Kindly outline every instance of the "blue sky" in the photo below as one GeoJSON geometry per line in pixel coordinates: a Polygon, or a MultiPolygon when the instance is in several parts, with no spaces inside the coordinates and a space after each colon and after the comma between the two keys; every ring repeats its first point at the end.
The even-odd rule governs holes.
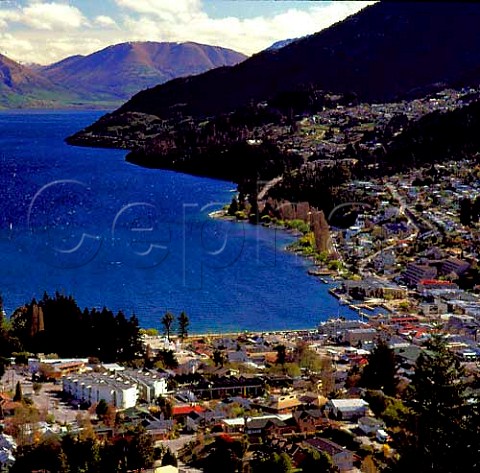
{"type": "Polygon", "coordinates": [[[88,54],[112,44],[129,41],[192,41],[226,47],[250,54],[257,52],[280,40],[314,33],[356,12],[371,2],[342,1],[222,0],[0,0],[0,52],[20,62],[48,64],[74,54],[88,54]]]}

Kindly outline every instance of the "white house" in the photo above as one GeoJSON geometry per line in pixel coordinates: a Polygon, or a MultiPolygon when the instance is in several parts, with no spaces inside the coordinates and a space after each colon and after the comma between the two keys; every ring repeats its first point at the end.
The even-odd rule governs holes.
{"type": "Polygon", "coordinates": [[[326,410],[329,414],[333,414],[337,419],[348,420],[353,419],[357,419],[366,416],[369,406],[367,402],[362,399],[333,399],[328,402],[326,406],[326,410]]]}

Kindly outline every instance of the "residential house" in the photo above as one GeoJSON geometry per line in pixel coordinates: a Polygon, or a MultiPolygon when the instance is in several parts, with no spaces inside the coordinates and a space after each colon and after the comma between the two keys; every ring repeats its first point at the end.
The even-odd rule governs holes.
{"type": "Polygon", "coordinates": [[[250,428],[252,434],[257,432],[259,425],[266,426],[268,420],[272,421],[274,425],[287,425],[292,418],[292,414],[278,415],[271,414],[255,417],[249,417],[247,416],[230,419],[224,419],[220,421],[224,431],[228,433],[237,433],[244,432],[250,428]],[[262,421],[262,423],[249,423],[253,420],[258,421],[262,421]]]}
{"type": "Polygon", "coordinates": [[[258,377],[242,376],[238,377],[232,376],[223,376],[208,380],[205,379],[196,383],[191,388],[195,395],[201,398],[214,399],[223,398],[229,396],[236,396],[253,397],[262,395],[264,391],[264,381],[258,377]]]}
{"type": "Polygon", "coordinates": [[[295,394],[287,394],[283,395],[271,395],[267,403],[259,405],[265,412],[269,412],[277,414],[285,414],[290,413],[297,408],[302,405],[302,403],[295,394]]]}
{"type": "Polygon", "coordinates": [[[400,238],[404,238],[408,234],[409,230],[408,225],[404,222],[399,222],[397,223],[387,223],[382,226],[382,233],[385,238],[389,238],[395,236],[400,238]]]}
{"type": "Polygon", "coordinates": [[[305,446],[313,448],[319,452],[326,453],[331,457],[334,464],[341,473],[353,471],[354,453],[332,441],[324,438],[316,438],[314,439],[310,439],[303,442],[305,446]]]}
{"type": "Polygon", "coordinates": [[[448,305],[441,300],[440,298],[436,298],[433,302],[424,302],[419,304],[419,308],[422,314],[428,317],[436,318],[443,314],[446,314],[448,311],[448,305]]]}
{"type": "Polygon", "coordinates": [[[217,410],[210,409],[206,409],[202,412],[191,411],[187,416],[185,420],[186,420],[186,428],[192,432],[196,432],[199,427],[204,427],[207,425],[211,425],[217,422],[222,420],[226,417],[224,412],[217,410]]]}
{"type": "Polygon", "coordinates": [[[305,433],[314,433],[317,429],[329,424],[329,421],[326,417],[323,411],[319,409],[313,409],[309,410],[298,410],[293,413],[293,417],[297,425],[300,432],[305,433]]]}
{"type": "Polygon", "coordinates": [[[49,365],[51,368],[50,378],[59,379],[63,376],[67,376],[72,374],[86,372],[86,366],[88,363],[88,358],[54,359],[49,359],[41,357],[42,358],[32,358],[28,359],[28,368],[31,373],[34,374],[38,373],[41,365],[49,365]]]}
{"type": "Polygon", "coordinates": [[[421,280],[417,286],[417,291],[424,297],[430,296],[438,292],[440,293],[444,291],[453,291],[459,289],[458,285],[452,282],[433,279],[425,279],[421,280]]]}
{"type": "Polygon", "coordinates": [[[172,413],[174,420],[185,423],[188,416],[193,412],[200,414],[204,412],[206,409],[199,405],[185,404],[177,405],[173,406],[172,413]]]}
{"type": "MultiPolygon", "coordinates": [[[[355,329],[367,326],[362,322],[358,320],[348,320],[336,319],[332,319],[321,323],[318,328],[319,333],[327,335],[330,337],[337,337],[344,334],[346,330],[351,329],[355,329]]],[[[350,281],[346,281],[346,283],[350,283],[350,281]]]]}
{"type": "Polygon", "coordinates": [[[394,250],[384,250],[386,251],[381,251],[378,255],[373,258],[373,264],[376,271],[382,271],[390,269],[395,267],[396,261],[396,256],[394,250]]]}
{"type": "Polygon", "coordinates": [[[261,365],[265,363],[275,363],[278,355],[276,351],[269,350],[264,347],[258,347],[253,348],[248,348],[248,356],[250,361],[256,364],[261,365]]]}
{"type": "Polygon", "coordinates": [[[385,429],[385,423],[381,420],[377,419],[373,417],[363,417],[358,420],[358,426],[361,431],[368,435],[374,435],[380,429],[385,429]]]}
{"type": "Polygon", "coordinates": [[[171,431],[173,431],[174,421],[170,419],[166,420],[167,419],[158,419],[160,420],[151,421],[144,425],[146,430],[151,436],[154,441],[159,441],[168,439],[171,431]]]}
{"type": "Polygon", "coordinates": [[[409,375],[413,374],[415,365],[418,358],[422,350],[419,346],[414,345],[410,345],[407,347],[403,347],[395,348],[394,350],[396,357],[399,362],[401,374],[409,375]]]}
{"type": "Polygon", "coordinates": [[[384,212],[384,218],[387,220],[392,218],[396,218],[399,214],[400,213],[400,209],[398,207],[389,205],[385,207],[384,212]]]}
{"type": "MultiPolygon", "coordinates": [[[[320,394],[316,393],[308,392],[302,393],[304,394],[297,395],[297,397],[304,407],[308,409],[316,409],[324,406],[328,401],[328,399],[320,394]]],[[[319,385],[321,388],[321,380],[319,385]]]]}
{"type": "Polygon", "coordinates": [[[248,361],[249,361],[249,359],[247,353],[243,350],[231,350],[227,352],[227,355],[229,363],[244,363],[248,361]]]}
{"type": "Polygon", "coordinates": [[[275,417],[271,418],[257,418],[248,418],[246,421],[245,433],[250,436],[262,436],[262,437],[271,435],[280,434],[284,429],[287,425],[285,422],[275,417]]]}
{"type": "Polygon", "coordinates": [[[16,408],[21,406],[22,404],[18,402],[13,401],[11,396],[9,396],[4,393],[0,393],[0,419],[13,415],[16,408]]]}
{"type": "Polygon", "coordinates": [[[179,365],[175,370],[177,374],[195,374],[201,365],[202,362],[198,359],[193,357],[189,358],[184,357],[184,358],[178,360],[179,364],[179,365]]]}

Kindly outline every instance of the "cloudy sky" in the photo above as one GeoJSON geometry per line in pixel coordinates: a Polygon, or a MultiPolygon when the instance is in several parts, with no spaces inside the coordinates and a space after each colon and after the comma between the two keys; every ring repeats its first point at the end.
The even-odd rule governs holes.
{"type": "Polygon", "coordinates": [[[306,35],[320,30],[356,12],[372,2],[342,1],[229,0],[0,0],[0,52],[20,62],[47,64],[75,54],[88,54],[112,44],[129,41],[190,41],[227,47],[249,54],[257,52],[279,40],[306,35]]]}

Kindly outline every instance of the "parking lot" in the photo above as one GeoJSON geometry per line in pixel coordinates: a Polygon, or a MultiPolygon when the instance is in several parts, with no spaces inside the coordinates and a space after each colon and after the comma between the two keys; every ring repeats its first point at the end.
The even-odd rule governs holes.
{"type": "Polygon", "coordinates": [[[50,382],[42,383],[42,387],[38,394],[33,393],[33,385],[30,375],[21,370],[11,368],[7,370],[1,381],[0,390],[14,392],[17,382],[21,382],[22,392],[25,397],[30,397],[44,418],[49,414],[53,416],[56,422],[61,425],[70,424],[76,419],[78,412],[78,408],[71,406],[62,400],[61,394],[62,390],[61,382],[57,383],[50,382]]]}

